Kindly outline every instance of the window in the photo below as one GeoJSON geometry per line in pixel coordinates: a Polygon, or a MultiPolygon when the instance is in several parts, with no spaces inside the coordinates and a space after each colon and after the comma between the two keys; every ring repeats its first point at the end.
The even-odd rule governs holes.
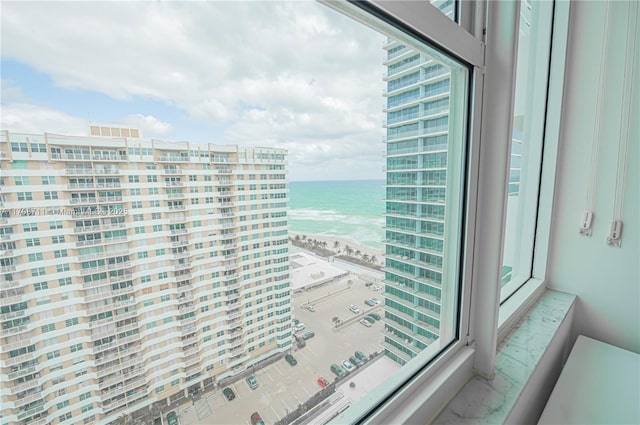
{"type": "Polygon", "coordinates": [[[508,181],[508,192],[501,288],[502,302],[532,276],[534,238],[536,230],[537,210],[546,106],[550,54],[553,2],[533,2],[529,5],[522,2],[520,28],[518,38],[518,58],[517,63],[510,165],[508,181]]]}
{"type": "Polygon", "coordinates": [[[31,253],[33,254],[28,254],[28,256],[29,262],[42,261],[43,259],[43,254],[41,253],[31,253]]]}
{"type": "Polygon", "coordinates": [[[13,179],[15,179],[15,185],[18,186],[24,185],[26,186],[30,185],[30,178],[27,176],[17,176],[13,179]]]}
{"type": "Polygon", "coordinates": [[[40,239],[38,238],[26,238],[25,241],[27,247],[31,247],[40,246],[40,239]]]}
{"type": "Polygon", "coordinates": [[[58,194],[57,192],[45,191],[44,194],[44,199],[47,200],[57,200],[58,198],[58,194]]]}
{"type": "Polygon", "coordinates": [[[49,222],[49,228],[52,230],[61,229],[63,228],[63,224],[62,221],[51,221],[53,222],[49,222]]]}
{"type": "Polygon", "coordinates": [[[20,201],[29,201],[33,200],[32,196],[32,192],[17,192],[17,200],[20,201]]]}
{"type": "Polygon", "coordinates": [[[54,176],[42,176],[41,179],[42,185],[52,185],[56,184],[56,180],[54,176]]]}

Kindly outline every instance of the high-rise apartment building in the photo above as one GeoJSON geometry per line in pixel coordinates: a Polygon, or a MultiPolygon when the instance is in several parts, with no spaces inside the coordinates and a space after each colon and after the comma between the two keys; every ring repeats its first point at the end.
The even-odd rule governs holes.
{"type": "Polygon", "coordinates": [[[449,69],[424,54],[390,38],[385,45],[387,74],[383,77],[387,86],[384,93],[386,100],[386,178],[385,269],[385,326],[383,346],[387,356],[401,364],[406,363],[439,337],[440,324],[442,273],[445,230],[445,201],[446,195],[450,76],[449,69]]]}
{"type": "Polygon", "coordinates": [[[0,144],[0,252],[1,336],[2,424],[103,424],[130,413],[150,408],[154,403],[170,404],[188,394],[240,373],[260,361],[289,348],[292,342],[287,223],[286,151],[280,149],[159,142],[139,139],[136,129],[92,125],[90,137],[2,133],[0,144]]]}

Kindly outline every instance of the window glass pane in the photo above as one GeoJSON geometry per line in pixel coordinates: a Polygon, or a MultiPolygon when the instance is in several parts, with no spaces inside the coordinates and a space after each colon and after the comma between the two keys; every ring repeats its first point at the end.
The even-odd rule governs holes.
{"type": "MultiPolygon", "coordinates": [[[[385,227],[385,275],[383,348],[386,356],[401,365],[408,363],[426,349],[432,356],[455,338],[457,314],[459,240],[461,217],[461,177],[463,170],[463,148],[465,144],[466,69],[437,55],[430,49],[411,41],[389,37],[384,47],[387,53],[385,81],[386,146],[385,227]]],[[[424,354],[420,361],[427,360],[424,354]]]]}
{"type": "Polygon", "coordinates": [[[522,1],[521,8],[518,50],[511,154],[503,262],[501,300],[505,299],[524,282],[531,277],[539,182],[547,91],[551,29],[553,2],[536,2],[522,1]]]}
{"type": "MultiPolygon", "coordinates": [[[[339,397],[355,380],[359,399],[371,390],[386,393],[398,389],[384,383],[421,368],[459,337],[461,246],[465,198],[469,67],[371,16],[354,6],[354,20],[316,2],[235,2],[161,4],[122,3],[108,10],[89,4],[70,6],[68,19],[101,40],[82,54],[82,38],[63,39],[58,25],[47,27],[31,20],[35,11],[24,4],[11,11],[62,46],[56,51],[92,58],[98,45],[105,69],[98,87],[88,84],[82,91],[127,110],[120,96],[150,107],[166,107],[166,124],[144,114],[134,120],[147,127],[149,139],[136,138],[133,129],[102,124],[90,126],[92,137],[48,134],[52,168],[46,170],[60,187],[34,185],[43,177],[29,159],[12,162],[11,185],[21,208],[53,200],[63,213],[46,217],[36,213],[28,220],[2,219],[2,288],[20,288],[24,279],[40,298],[3,306],[17,351],[33,338],[18,336],[25,326],[52,336],[44,342],[53,349],[62,333],[74,364],[92,360],[98,374],[76,368],[75,374],[97,389],[91,397],[70,398],[65,409],[86,413],[99,405],[98,420],[106,423],[200,400],[212,407],[176,411],[180,423],[247,423],[251,411],[258,411],[266,423],[291,423],[331,396],[339,397]],[[289,175],[298,180],[315,179],[315,191],[346,186],[345,179],[358,188],[343,204],[328,190],[328,209],[307,211],[309,218],[320,217],[317,232],[325,231],[330,220],[365,230],[368,236],[349,234],[360,248],[374,238],[375,256],[343,245],[342,260],[313,258],[312,267],[294,276],[304,262],[293,255],[288,233],[291,216],[289,175]],[[371,221],[360,221],[363,196],[376,198],[371,221]],[[90,32],[86,23],[100,21],[106,31],[90,32]],[[233,388],[241,400],[230,403],[225,387],[233,388]],[[25,181],[15,169],[28,168],[33,179],[25,181]],[[117,81],[118,93],[100,88],[117,81]],[[123,34],[108,50],[112,39],[103,34],[123,34]],[[350,211],[345,215],[331,214],[332,208],[350,211]],[[344,179],[330,186],[325,180],[344,179]]],[[[440,10],[453,18],[454,0],[433,1],[440,10]]],[[[49,359],[52,370],[67,361],[64,352],[49,359]]],[[[305,249],[332,250],[314,239],[305,249]]],[[[65,412],[43,413],[48,423],[65,412]]],[[[21,298],[25,292],[14,291],[2,298],[21,298]]],[[[51,403],[51,396],[45,394],[38,404],[51,403]]],[[[59,381],[60,390],[76,391],[59,381]]],[[[92,62],[93,72],[104,71],[92,62]]],[[[325,419],[309,417],[311,424],[325,419]]],[[[37,419],[25,416],[24,424],[37,419]]]]}

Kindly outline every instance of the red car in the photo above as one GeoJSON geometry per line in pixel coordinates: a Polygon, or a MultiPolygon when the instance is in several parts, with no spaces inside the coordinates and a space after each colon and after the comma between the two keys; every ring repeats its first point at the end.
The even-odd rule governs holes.
{"type": "Polygon", "coordinates": [[[329,381],[323,377],[319,377],[317,380],[318,385],[322,388],[324,389],[325,387],[329,385],[329,381]]]}
{"type": "Polygon", "coordinates": [[[253,412],[250,418],[251,422],[252,425],[265,425],[265,424],[258,412],[253,412]]]}

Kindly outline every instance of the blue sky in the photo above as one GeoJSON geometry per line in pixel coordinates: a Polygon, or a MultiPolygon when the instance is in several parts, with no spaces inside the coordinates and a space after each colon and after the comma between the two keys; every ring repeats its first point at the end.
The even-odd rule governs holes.
{"type": "Polygon", "coordinates": [[[145,138],[203,143],[285,147],[289,150],[291,180],[317,180],[382,178],[383,154],[382,134],[382,35],[314,2],[113,3],[67,2],[64,10],[54,3],[4,2],[1,19],[2,129],[17,132],[87,134],[89,122],[139,125],[145,138]]]}

